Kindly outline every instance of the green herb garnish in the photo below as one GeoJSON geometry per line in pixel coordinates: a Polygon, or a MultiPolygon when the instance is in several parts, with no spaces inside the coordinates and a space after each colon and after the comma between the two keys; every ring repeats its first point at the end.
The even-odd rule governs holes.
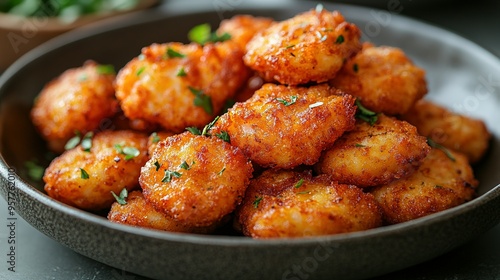
{"type": "Polygon", "coordinates": [[[165,183],[171,182],[171,181],[173,177],[180,178],[182,174],[178,172],[175,171],[165,170],[165,174],[163,178],[162,177],[162,182],[165,183]]]}
{"type": "Polygon", "coordinates": [[[83,179],[89,179],[89,174],[82,168],[80,168],[80,178],[83,179]]]}
{"type": "Polygon", "coordinates": [[[219,133],[216,133],[215,135],[216,137],[228,143],[230,143],[230,137],[228,133],[229,132],[223,131],[219,133]]]}
{"type": "Polygon", "coordinates": [[[195,96],[194,100],[194,104],[195,106],[203,108],[206,113],[211,114],[213,113],[213,109],[211,99],[211,97],[207,95],[201,90],[196,89],[192,87],[189,87],[189,89],[195,96]]]}
{"type": "Polygon", "coordinates": [[[224,172],[226,169],[226,167],[223,167],[218,173],[219,176],[221,176],[224,172]]]}
{"type": "Polygon", "coordinates": [[[258,196],[256,196],[255,199],[252,204],[253,204],[254,208],[258,208],[258,207],[261,202],[263,198],[264,197],[258,196]]]}
{"type": "Polygon", "coordinates": [[[113,65],[98,65],[97,68],[97,73],[101,75],[112,75],[116,74],[116,73],[115,69],[113,65]]]}
{"type": "Polygon", "coordinates": [[[81,146],[84,151],[89,152],[91,152],[90,151],[92,147],[92,139],[93,135],[94,135],[92,131],[86,133],[81,142],[81,146]]]}
{"type": "Polygon", "coordinates": [[[286,106],[289,106],[294,104],[297,100],[297,96],[293,95],[295,96],[291,96],[291,100],[289,101],[279,98],[276,98],[276,100],[286,106]]]}
{"type": "Polygon", "coordinates": [[[438,149],[445,153],[448,158],[454,162],[456,161],[456,160],[452,153],[445,147],[437,143],[429,137],[427,138],[427,142],[430,147],[438,149]]]}
{"type": "Polygon", "coordinates": [[[44,168],[36,163],[35,161],[26,161],[25,164],[24,164],[27,169],[28,175],[31,179],[38,181],[42,179],[44,174],[44,168]]]}
{"type": "Polygon", "coordinates": [[[176,76],[181,77],[183,77],[187,75],[187,73],[185,71],[184,67],[181,67],[178,71],[176,75],[176,76]]]}
{"type": "Polygon", "coordinates": [[[140,155],[140,151],[137,148],[133,147],[125,146],[124,148],[123,146],[119,144],[115,144],[114,146],[118,153],[125,155],[125,160],[129,160],[136,157],[140,155]]]}
{"type": "Polygon", "coordinates": [[[161,165],[158,161],[155,161],[154,164],[156,168],[156,172],[157,171],[160,169],[161,165]]]}
{"type": "Polygon", "coordinates": [[[157,132],[153,132],[151,135],[152,139],[152,143],[157,143],[162,139],[158,136],[157,132]]]}
{"type": "Polygon", "coordinates": [[[169,47],[168,49],[167,47],[166,56],[168,58],[184,58],[185,56],[185,55],[178,52],[169,47]]]}
{"type": "Polygon", "coordinates": [[[111,193],[117,202],[118,203],[121,205],[123,205],[127,204],[126,198],[128,197],[128,192],[126,188],[123,188],[119,195],[116,195],[112,190],[111,193]]]}
{"type": "Polygon", "coordinates": [[[195,42],[201,45],[205,45],[207,43],[214,42],[212,43],[219,42],[223,42],[228,40],[231,39],[231,35],[228,33],[224,33],[220,35],[219,35],[215,32],[211,32],[211,26],[207,23],[203,24],[201,24],[194,27],[188,32],[188,39],[193,42],[195,42]]]}
{"type": "Polygon", "coordinates": [[[198,128],[194,127],[188,127],[185,129],[195,135],[201,135],[201,132],[198,128]]]}
{"type": "Polygon", "coordinates": [[[356,114],[356,118],[358,118],[367,122],[372,126],[377,122],[378,118],[378,114],[370,110],[369,110],[362,105],[359,99],[356,99],[355,103],[358,108],[358,110],[356,114]]]}
{"type": "Polygon", "coordinates": [[[343,35],[339,35],[336,40],[335,43],[336,44],[342,44],[345,40],[343,35]]]}
{"type": "Polygon", "coordinates": [[[353,66],[353,70],[356,74],[358,72],[359,68],[358,64],[354,64],[353,66]]]}
{"type": "Polygon", "coordinates": [[[146,68],[147,67],[143,66],[137,70],[136,75],[136,76],[140,76],[144,71],[146,68]]]}
{"type": "Polygon", "coordinates": [[[190,170],[191,166],[189,166],[189,164],[185,161],[183,161],[179,167],[186,170],[190,170]]]}

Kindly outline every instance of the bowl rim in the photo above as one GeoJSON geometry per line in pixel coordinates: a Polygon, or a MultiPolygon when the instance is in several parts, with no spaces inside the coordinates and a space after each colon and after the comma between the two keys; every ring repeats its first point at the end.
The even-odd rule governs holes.
{"type": "MultiPolygon", "coordinates": [[[[138,236],[153,238],[159,240],[197,244],[205,244],[228,246],[280,246],[284,244],[288,246],[299,246],[321,242],[347,242],[361,238],[382,237],[396,233],[403,233],[428,224],[435,224],[474,210],[491,201],[500,197],[500,183],[471,201],[458,206],[414,220],[398,224],[385,226],[364,231],[306,238],[254,239],[242,236],[208,235],[189,234],[168,232],[113,223],[102,217],[67,205],[48,196],[28,183],[16,173],[16,187],[20,191],[55,211],[60,211],[67,215],[80,220],[110,229],[138,236]]],[[[66,33],[43,44],[24,55],[8,68],[0,77],[0,100],[4,94],[3,88],[7,86],[20,70],[36,60],[38,56],[52,52],[64,45],[82,40],[90,36],[153,21],[167,17],[181,17],[187,14],[206,13],[214,11],[205,10],[198,5],[195,11],[186,8],[194,6],[191,2],[185,5],[186,9],[177,9],[173,12],[165,11],[159,14],[149,11],[152,16],[145,18],[132,15],[125,20],[123,16],[112,18],[103,23],[97,24],[66,33]]],[[[391,15],[399,21],[403,21],[410,24],[416,24],[429,29],[433,36],[438,37],[446,36],[466,45],[466,48],[471,48],[473,52],[491,63],[496,68],[500,68],[500,59],[479,45],[454,33],[427,23],[398,15],[391,15]]],[[[5,182],[11,168],[6,162],[4,157],[0,154],[0,175],[5,182]]],[[[338,8],[357,10],[368,10],[369,8],[343,4],[322,3],[326,7],[334,6],[338,8]]],[[[250,4],[244,2],[237,10],[263,10],[258,6],[254,7],[250,4]]],[[[282,8],[282,0],[270,5],[278,10],[282,8]]],[[[296,4],[311,8],[311,2],[293,2],[296,4]]]]}

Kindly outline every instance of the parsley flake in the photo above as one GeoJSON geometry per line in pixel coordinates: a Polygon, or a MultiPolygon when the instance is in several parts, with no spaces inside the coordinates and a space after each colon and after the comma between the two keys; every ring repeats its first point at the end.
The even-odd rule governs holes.
{"type": "Polygon", "coordinates": [[[116,73],[115,69],[113,65],[98,65],[97,68],[97,73],[101,75],[112,75],[116,74],[116,73]]]}
{"type": "Polygon", "coordinates": [[[140,151],[137,148],[128,146],[124,147],[123,146],[119,144],[115,144],[114,146],[118,153],[125,155],[125,160],[129,160],[136,157],[140,155],[140,151]]]}
{"type": "Polygon", "coordinates": [[[143,66],[137,70],[136,75],[137,76],[139,76],[145,71],[146,67],[144,66],[143,66]]]}
{"type": "Polygon", "coordinates": [[[427,142],[430,147],[438,149],[445,153],[445,154],[448,158],[454,162],[456,161],[456,160],[452,153],[445,147],[437,143],[429,137],[427,138],[427,142]]]}
{"type": "Polygon", "coordinates": [[[295,104],[297,100],[297,96],[293,95],[295,96],[291,96],[290,101],[284,100],[286,99],[276,98],[277,101],[286,106],[289,106],[295,104]]]}
{"type": "Polygon", "coordinates": [[[89,152],[91,152],[90,151],[92,147],[92,138],[94,134],[91,130],[90,132],[86,133],[81,142],[81,146],[84,151],[89,152]]]}
{"type": "Polygon", "coordinates": [[[366,147],[366,146],[362,144],[357,143],[356,142],[355,147],[366,147]]]}
{"type": "Polygon", "coordinates": [[[356,99],[355,103],[358,109],[357,113],[356,114],[356,118],[358,118],[367,122],[372,126],[377,122],[378,118],[378,114],[368,109],[362,105],[359,99],[356,99]]]}
{"type": "Polygon", "coordinates": [[[88,173],[83,168],[79,168],[80,170],[80,177],[81,179],[85,179],[85,180],[90,178],[88,173]]]}
{"type": "Polygon", "coordinates": [[[222,175],[226,169],[226,167],[223,167],[218,173],[219,176],[223,176],[222,175]]]}
{"type": "Polygon", "coordinates": [[[80,143],[81,139],[81,133],[79,131],[75,131],[75,136],[69,139],[65,145],[65,150],[69,150],[74,148],[80,143]]]}
{"type": "Polygon", "coordinates": [[[154,132],[151,134],[152,142],[153,143],[158,143],[161,139],[157,133],[158,132],[154,132]]]}
{"type": "Polygon", "coordinates": [[[160,169],[161,165],[158,161],[155,161],[154,164],[156,168],[156,172],[157,171],[160,169]]]}
{"type": "Polygon", "coordinates": [[[228,143],[230,143],[230,137],[228,133],[229,132],[223,131],[219,133],[216,133],[215,135],[216,137],[228,143]]]}
{"type": "Polygon", "coordinates": [[[215,117],[213,121],[212,121],[204,127],[204,128],[201,134],[203,136],[210,136],[209,132],[213,127],[217,121],[218,121],[220,117],[218,116],[216,117],[215,117]]]}
{"type": "Polygon", "coordinates": [[[304,179],[300,179],[296,184],[295,182],[294,188],[299,188],[303,185],[304,181],[304,179]]]}
{"type": "Polygon", "coordinates": [[[123,205],[127,204],[126,198],[128,197],[128,192],[126,188],[123,188],[119,195],[116,195],[112,190],[111,193],[117,202],[118,203],[121,205],[123,205]]]}
{"type": "Polygon", "coordinates": [[[168,58],[184,58],[185,56],[185,55],[178,52],[169,47],[168,49],[167,47],[166,56],[168,58]]]}
{"type": "Polygon", "coordinates": [[[161,182],[166,183],[171,182],[171,181],[173,177],[179,178],[183,175],[180,173],[175,171],[165,170],[165,174],[161,182]]]}
{"type": "Polygon", "coordinates": [[[230,34],[226,32],[220,35],[215,32],[211,32],[211,26],[207,23],[203,24],[201,24],[194,27],[188,32],[188,39],[193,42],[195,42],[201,45],[205,45],[207,43],[223,42],[231,39],[231,35],[230,34]]]}
{"type": "Polygon", "coordinates": [[[289,45],[285,47],[285,49],[289,49],[294,47],[296,45],[294,44],[290,45],[289,45]]]}
{"type": "Polygon", "coordinates": [[[194,127],[188,127],[185,129],[195,135],[201,135],[201,132],[198,128],[194,127]]]}
{"type": "Polygon", "coordinates": [[[181,77],[185,77],[187,74],[185,71],[184,67],[181,67],[178,71],[176,75],[176,76],[181,77]]]}
{"type": "Polygon", "coordinates": [[[263,198],[264,197],[258,196],[256,196],[255,199],[252,204],[253,204],[254,208],[258,208],[258,207],[261,202],[263,198]]]}
{"type": "Polygon", "coordinates": [[[359,68],[358,64],[354,64],[353,66],[353,70],[356,74],[358,72],[359,68]]]}
{"type": "Polygon", "coordinates": [[[335,43],[336,44],[342,44],[345,40],[343,35],[339,35],[336,40],[335,43]]]}
{"type": "Polygon", "coordinates": [[[189,87],[189,89],[195,96],[194,100],[194,104],[195,106],[203,108],[206,113],[211,114],[213,113],[213,109],[211,99],[211,97],[207,95],[201,90],[196,89],[192,87],[189,87]]]}
{"type": "Polygon", "coordinates": [[[191,165],[190,167],[189,164],[185,161],[183,161],[179,167],[186,170],[190,170],[191,169],[191,165]]]}
{"type": "Polygon", "coordinates": [[[26,161],[25,164],[24,164],[27,169],[28,175],[31,179],[38,181],[42,179],[44,174],[44,168],[36,163],[35,161],[26,161]]]}

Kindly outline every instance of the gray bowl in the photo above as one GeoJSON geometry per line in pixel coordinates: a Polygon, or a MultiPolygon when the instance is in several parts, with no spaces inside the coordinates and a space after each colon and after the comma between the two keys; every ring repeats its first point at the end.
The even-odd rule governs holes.
{"type": "Polygon", "coordinates": [[[210,236],[161,232],[111,223],[101,216],[73,208],[52,199],[45,194],[40,183],[30,181],[24,168],[24,162],[35,159],[46,164],[44,144],[29,122],[29,111],[33,100],[44,84],[66,69],[78,66],[88,59],[121,67],[140,52],[140,48],[153,42],[186,41],[187,31],[194,25],[207,22],[217,25],[220,20],[238,13],[247,13],[283,19],[314,7],[313,3],[304,2],[254,3],[253,7],[238,1],[221,1],[169,5],[164,9],[138,13],[129,17],[110,20],[106,24],[82,29],[55,39],[27,54],[8,69],[0,78],[0,172],[2,179],[0,190],[5,199],[14,202],[16,211],[35,228],[77,252],[111,266],[155,279],[361,279],[381,275],[420,263],[449,251],[495,226],[500,220],[500,175],[498,168],[500,161],[500,121],[496,111],[500,106],[499,80],[500,66],[498,59],[471,42],[440,29],[386,12],[344,5],[324,4],[325,8],[340,10],[348,20],[359,25],[366,40],[402,48],[416,63],[426,69],[430,92],[428,98],[461,112],[483,119],[494,135],[488,155],[474,170],[481,183],[478,198],[461,206],[406,223],[355,233],[304,239],[256,240],[239,236],[221,235],[210,236]],[[218,2],[227,4],[216,7],[218,2]]]}

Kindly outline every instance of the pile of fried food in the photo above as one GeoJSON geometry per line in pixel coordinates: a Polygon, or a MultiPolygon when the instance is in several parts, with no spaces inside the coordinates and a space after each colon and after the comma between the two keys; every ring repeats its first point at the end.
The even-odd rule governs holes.
{"type": "Polygon", "coordinates": [[[346,22],[342,14],[319,7],[283,21],[245,15],[239,15],[223,21],[214,33],[207,24],[194,27],[189,34],[190,44],[173,42],[147,46],[115,75],[113,68],[90,61],[78,68],[68,70],[47,85],[37,99],[31,113],[33,123],[52,150],[60,154],[44,172],[45,191],[50,196],[69,205],[94,212],[110,210],[106,217],[113,222],[174,232],[211,233],[228,224],[251,238],[303,237],[360,231],[411,220],[456,206],[474,198],[478,184],[470,165],[478,162],[487,150],[490,134],[482,121],[457,114],[423,99],[427,91],[424,70],[414,65],[401,49],[360,42],[361,33],[356,25],[346,22]]]}

